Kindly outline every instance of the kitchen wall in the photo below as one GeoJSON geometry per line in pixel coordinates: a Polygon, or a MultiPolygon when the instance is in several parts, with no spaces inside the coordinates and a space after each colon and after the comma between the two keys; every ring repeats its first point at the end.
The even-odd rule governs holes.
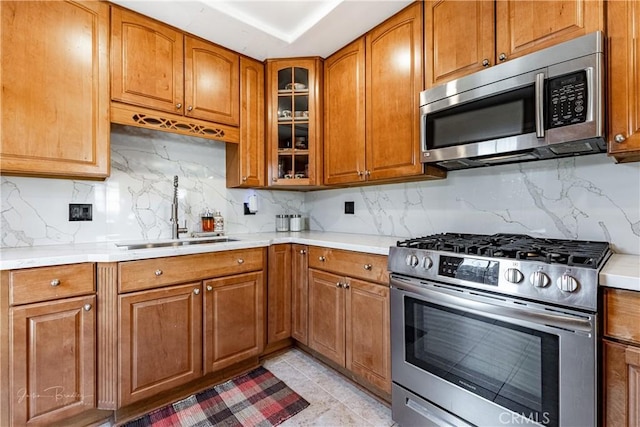
{"type": "Polygon", "coordinates": [[[180,183],[179,200],[181,222],[187,218],[189,230],[199,226],[199,214],[206,207],[222,210],[228,233],[247,233],[274,230],[274,216],[279,213],[300,213],[309,217],[310,228],[314,230],[389,235],[406,237],[444,232],[503,233],[522,233],[545,237],[610,241],[616,252],[640,254],[640,163],[615,164],[605,154],[452,172],[446,180],[328,190],[303,193],[299,192],[260,190],[232,190],[225,187],[225,144],[200,139],[117,125],[113,125],[111,138],[112,150],[112,169],[110,178],[103,182],[2,176],[1,182],[1,247],[8,247],[104,241],[170,238],[170,209],[173,190],[173,176],[178,174],[180,183]],[[68,222],[68,203],[93,203],[93,222],[68,222]],[[251,193],[258,194],[259,211],[256,215],[244,216],[243,204],[251,193]],[[344,201],[355,201],[355,215],[344,215],[344,201]]]}
{"type": "Polygon", "coordinates": [[[227,189],[225,185],[226,164],[224,143],[126,126],[112,125],[111,140],[111,176],[104,181],[28,178],[3,176],[1,180],[1,195],[0,206],[2,214],[1,247],[9,247],[105,241],[171,238],[170,222],[174,175],[179,176],[179,218],[182,226],[186,218],[189,231],[200,231],[200,214],[205,207],[221,210],[228,233],[244,233],[275,230],[275,215],[281,213],[304,213],[304,194],[299,192],[235,189],[227,189]],[[93,222],[68,222],[68,203],[91,203],[93,207],[93,222]],[[253,192],[258,195],[258,212],[254,215],[244,215],[243,204],[253,192]]]}
{"type": "Polygon", "coordinates": [[[614,164],[605,154],[579,157],[450,172],[447,180],[365,187],[309,193],[306,199],[306,208],[311,214],[311,227],[320,230],[378,234],[414,237],[442,232],[495,233],[519,233],[554,238],[610,241],[615,252],[640,254],[640,163],[614,164]],[[344,201],[355,201],[355,215],[345,215],[344,212],[344,201]]]}

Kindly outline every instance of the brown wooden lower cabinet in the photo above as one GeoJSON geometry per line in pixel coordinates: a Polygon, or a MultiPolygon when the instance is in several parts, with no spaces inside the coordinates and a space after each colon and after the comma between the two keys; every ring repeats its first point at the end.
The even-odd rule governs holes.
{"type": "Polygon", "coordinates": [[[291,305],[291,336],[296,340],[305,345],[308,345],[308,248],[306,245],[292,244],[292,257],[291,272],[292,282],[291,305]]]}
{"type": "Polygon", "coordinates": [[[263,272],[254,272],[208,280],[204,282],[205,293],[204,304],[205,322],[204,345],[205,374],[213,372],[261,353],[264,346],[264,337],[263,272]]]}
{"type": "Polygon", "coordinates": [[[120,404],[124,406],[194,380],[202,375],[202,308],[201,281],[187,284],[121,295],[119,299],[120,320],[119,325],[119,354],[120,404]]]}
{"type": "Polygon", "coordinates": [[[309,338],[308,345],[312,349],[350,371],[358,378],[387,393],[391,393],[389,315],[389,290],[387,286],[309,268],[309,338]]]}
{"type": "Polygon", "coordinates": [[[10,309],[10,327],[11,331],[10,350],[11,387],[9,403],[11,408],[11,425],[51,425],[96,407],[96,398],[95,393],[96,297],[91,295],[14,307],[10,309]]]}
{"type": "Polygon", "coordinates": [[[292,249],[291,244],[278,244],[269,246],[268,255],[268,261],[269,265],[268,270],[267,297],[267,345],[289,338],[291,335],[291,316],[292,312],[291,305],[292,277],[292,249]]]}
{"type": "Polygon", "coordinates": [[[609,427],[625,426],[632,427],[640,427],[640,292],[606,288],[604,292],[604,338],[602,342],[603,376],[603,425],[609,427]]]}

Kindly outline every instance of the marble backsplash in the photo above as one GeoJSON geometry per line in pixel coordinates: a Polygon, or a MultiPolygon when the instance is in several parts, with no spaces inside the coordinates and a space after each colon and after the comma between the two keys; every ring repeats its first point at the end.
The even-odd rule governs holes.
{"type": "Polygon", "coordinates": [[[640,163],[615,164],[605,154],[451,172],[446,180],[337,189],[309,192],[227,189],[225,185],[225,144],[201,139],[115,125],[111,135],[112,175],[105,181],[91,181],[13,177],[3,176],[1,180],[1,247],[10,247],[72,243],[170,238],[170,213],[174,174],[179,176],[179,216],[182,223],[186,219],[189,230],[199,231],[199,216],[204,208],[219,209],[223,215],[228,233],[248,233],[274,230],[275,215],[281,213],[299,213],[309,218],[309,227],[314,230],[409,237],[443,232],[500,233],[519,233],[556,238],[610,241],[615,252],[640,254],[640,163]],[[68,222],[68,203],[92,203],[93,222],[68,222]],[[244,215],[243,204],[252,193],[258,195],[258,211],[256,215],[244,215]],[[355,201],[355,214],[344,214],[344,201],[355,201]]]}
{"type": "Polygon", "coordinates": [[[1,247],[7,247],[109,241],[160,239],[171,237],[170,217],[173,194],[173,175],[179,176],[179,219],[182,227],[186,218],[189,231],[201,231],[200,215],[205,208],[220,210],[224,218],[227,233],[245,233],[275,230],[275,215],[282,213],[304,213],[304,194],[299,192],[238,189],[226,189],[226,176],[225,144],[203,139],[112,124],[111,137],[111,176],[104,181],[28,178],[3,176],[1,182],[1,195],[0,206],[2,214],[1,247]],[[92,203],[94,219],[90,222],[68,222],[68,203],[92,203]],[[254,215],[244,215],[244,204],[252,193],[258,195],[258,212],[254,215]]]}

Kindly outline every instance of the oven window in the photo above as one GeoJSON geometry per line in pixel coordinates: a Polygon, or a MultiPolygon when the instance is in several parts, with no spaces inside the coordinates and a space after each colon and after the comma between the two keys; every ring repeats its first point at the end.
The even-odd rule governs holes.
{"type": "Polygon", "coordinates": [[[427,149],[434,149],[531,133],[535,132],[535,96],[534,85],[525,87],[446,109],[429,114],[424,118],[426,126],[426,137],[427,149]]]}
{"type": "Polygon", "coordinates": [[[410,363],[497,404],[545,425],[557,425],[558,417],[559,342],[558,336],[440,306],[405,296],[405,314],[406,362],[410,363]]]}

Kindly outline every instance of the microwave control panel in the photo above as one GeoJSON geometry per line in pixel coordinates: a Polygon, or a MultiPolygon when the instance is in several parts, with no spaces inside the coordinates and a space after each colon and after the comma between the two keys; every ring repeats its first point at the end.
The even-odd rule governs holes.
{"type": "Polygon", "coordinates": [[[547,119],[548,129],[561,127],[578,123],[586,122],[587,112],[587,99],[588,101],[586,70],[547,79],[547,119]]]}

